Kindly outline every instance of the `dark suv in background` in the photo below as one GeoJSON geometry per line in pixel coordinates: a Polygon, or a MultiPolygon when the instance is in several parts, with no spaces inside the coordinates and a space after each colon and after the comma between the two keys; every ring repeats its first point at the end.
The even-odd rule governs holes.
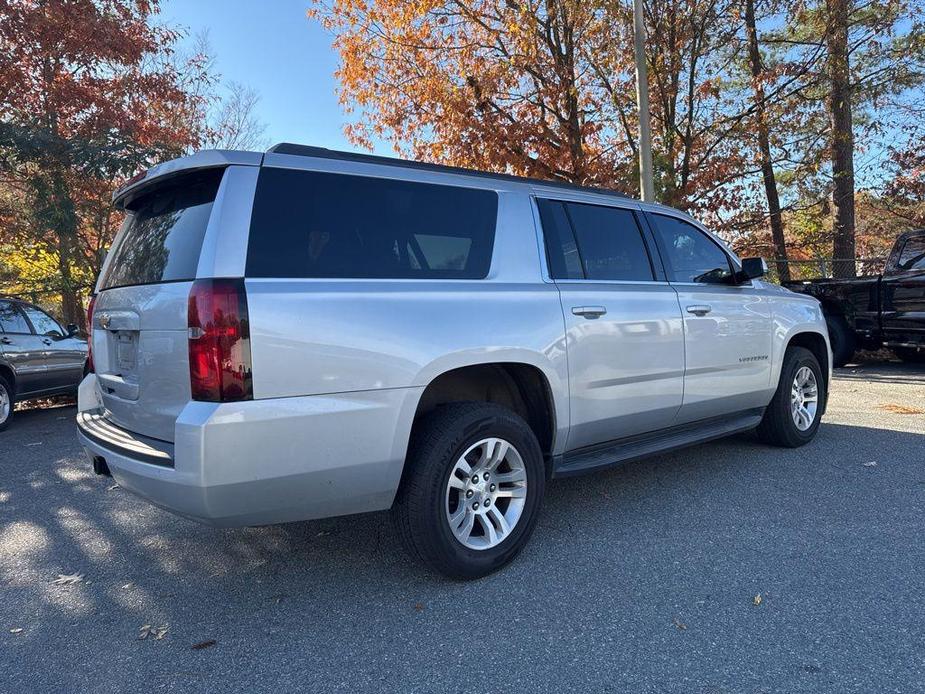
{"type": "Polygon", "coordinates": [[[87,365],[87,341],[77,335],[77,326],[69,325],[66,330],[53,318],[40,308],[17,299],[0,297],[0,430],[6,428],[12,416],[14,402],[56,395],[75,393],[87,365]]]}

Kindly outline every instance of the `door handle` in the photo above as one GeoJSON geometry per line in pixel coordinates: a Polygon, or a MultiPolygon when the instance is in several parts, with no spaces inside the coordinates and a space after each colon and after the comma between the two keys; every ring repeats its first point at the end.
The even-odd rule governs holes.
{"type": "Polygon", "coordinates": [[[10,338],[6,337],[2,337],[1,339],[0,337],[0,343],[7,345],[8,345],[12,344],[12,340],[10,338]]]}
{"type": "Polygon", "coordinates": [[[608,312],[604,306],[577,306],[572,308],[572,313],[575,315],[582,316],[589,319],[596,319],[608,312]]]}
{"type": "Polygon", "coordinates": [[[48,339],[43,339],[42,341],[46,346],[50,346],[52,343],[52,341],[48,339]]]}
{"type": "Polygon", "coordinates": [[[703,316],[711,312],[712,307],[708,305],[691,305],[686,307],[686,312],[699,316],[703,316]]]}

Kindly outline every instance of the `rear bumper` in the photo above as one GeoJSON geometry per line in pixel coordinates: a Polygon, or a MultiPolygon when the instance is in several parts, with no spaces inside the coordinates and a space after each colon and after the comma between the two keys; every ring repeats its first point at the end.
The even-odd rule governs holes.
{"type": "Polygon", "coordinates": [[[422,388],[396,389],[230,403],[189,402],[177,419],[170,458],[173,466],[151,460],[149,446],[167,453],[169,444],[131,434],[100,418],[95,376],[91,373],[81,385],[78,402],[78,436],[90,457],[101,456],[119,485],[156,505],[201,522],[219,526],[261,525],[388,509],[397,491],[414,413],[422,388]]]}

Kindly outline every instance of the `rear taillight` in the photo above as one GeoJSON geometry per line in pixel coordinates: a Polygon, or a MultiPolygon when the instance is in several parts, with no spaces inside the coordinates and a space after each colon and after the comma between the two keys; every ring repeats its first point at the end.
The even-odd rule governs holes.
{"type": "Polygon", "coordinates": [[[251,359],[247,303],[243,279],[203,279],[194,282],[189,296],[188,311],[190,381],[193,400],[217,402],[252,400],[251,359]]]}
{"type": "Polygon", "coordinates": [[[96,298],[96,295],[92,295],[89,302],[86,314],[87,334],[87,345],[88,349],[87,364],[87,369],[89,373],[94,372],[93,353],[93,315],[96,298]]]}

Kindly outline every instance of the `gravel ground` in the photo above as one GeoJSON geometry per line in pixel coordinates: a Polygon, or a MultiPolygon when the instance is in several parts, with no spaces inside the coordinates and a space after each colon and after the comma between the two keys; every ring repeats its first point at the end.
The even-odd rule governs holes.
{"type": "Polygon", "coordinates": [[[242,530],[213,530],[153,508],[92,473],[76,445],[73,406],[23,411],[0,442],[0,692],[127,692],[131,691],[502,692],[925,692],[925,369],[895,364],[868,365],[838,371],[829,410],[815,442],[800,450],[771,449],[746,435],[631,464],[605,473],[553,482],[533,542],[511,567],[482,581],[462,585],[433,576],[405,558],[384,514],[242,530]],[[138,639],[142,625],[167,629],[162,638],[138,639]],[[55,585],[58,574],[84,576],[72,585],[55,585]]]}

